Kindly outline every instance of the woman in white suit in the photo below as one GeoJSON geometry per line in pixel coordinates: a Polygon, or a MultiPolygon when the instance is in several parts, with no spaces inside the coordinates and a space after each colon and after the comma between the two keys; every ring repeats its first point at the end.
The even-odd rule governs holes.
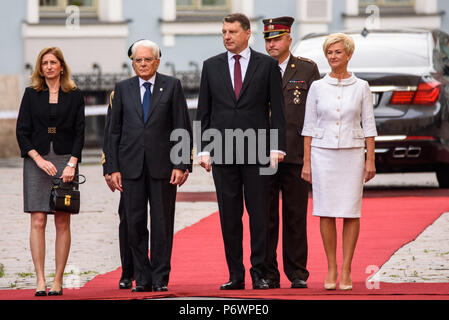
{"type": "Polygon", "coordinates": [[[304,137],[304,161],[302,178],[312,184],[313,192],[313,216],[320,216],[320,230],[328,264],[328,272],[324,287],[329,290],[336,289],[338,275],[336,253],[337,239],[336,218],[343,218],[343,257],[339,289],[344,290],[352,290],[351,269],[352,260],[359,233],[363,184],[375,176],[374,138],[377,134],[373,110],[372,96],[368,83],[346,70],[354,50],[354,43],[351,37],[338,33],[327,37],[323,46],[324,52],[332,71],[322,79],[314,82],[310,88],[307,99],[304,126],[302,133],[304,137]]]}

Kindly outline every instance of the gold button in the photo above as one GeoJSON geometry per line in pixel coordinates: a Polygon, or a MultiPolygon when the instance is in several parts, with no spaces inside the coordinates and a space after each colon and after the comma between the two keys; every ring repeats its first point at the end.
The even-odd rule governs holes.
{"type": "Polygon", "coordinates": [[[337,139],[340,137],[336,136],[337,139]]]}
{"type": "Polygon", "coordinates": [[[337,127],[339,124],[339,122],[336,122],[337,127]]]}
{"type": "Polygon", "coordinates": [[[337,112],[340,112],[340,109],[336,109],[337,112]]]}

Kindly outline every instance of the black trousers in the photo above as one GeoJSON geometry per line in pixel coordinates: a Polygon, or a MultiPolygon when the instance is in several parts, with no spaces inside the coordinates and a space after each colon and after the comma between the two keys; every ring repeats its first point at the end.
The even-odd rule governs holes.
{"type": "Polygon", "coordinates": [[[310,275],[306,268],[308,251],[306,226],[307,224],[307,212],[309,184],[301,178],[302,165],[294,164],[280,163],[277,173],[271,177],[271,197],[267,253],[267,278],[279,281],[280,275],[278,268],[276,249],[277,249],[279,234],[279,193],[281,190],[282,196],[282,241],[283,261],[284,271],[289,280],[298,279],[306,281],[310,275]]]}
{"type": "Polygon", "coordinates": [[[120,221],[119,224],[119,241],[120,255],[122,268],[122,272],[121,279],[127,278],[128,279],[132,279],[134,275],[132,256],[131,249],[129,245],[128,236],[128,226],[126,218],[124,202],[121,195],[120,199],[118,212],[120,221]]]}
{"type": "Polygon", "coordinates": [[[250,272],[253,281],[260,278],[265,277],[265,262],[267,233],[269,181],[269,176],[263,176],[259,174],[259,166],[255,165],[214,165],[212,169],[214,181],[216,189],[225,254],[230,276],[230,280],[243,281],[245,277],[245,269],[243,263],[243,226],[242,219],[244,208],[244,200],[249,216],[249,222],[251,242],[251,253],[250,260],[252,265],[250,272]]]}
{"type": "Polygon", "coordinates": [[[146,167],[138,179],[123,179],[123,198],[125,206],[127,225],[128,223],[128,240],[132,251],[134,270],[136,285],[142,286],[161,285],[167,285],[169,280],[169,275],[171,268],[171,256],[173,239],[176,193],[176,186],[170,184],[169,179],[153,179],[146,167]],[[151,237],[149,237],[148,224],[148,202],[150,206],[150,229],[151,237]],[[149,244],[149,238],[151,243],[151,258],[150,260],[148,254],[149,244]]]}

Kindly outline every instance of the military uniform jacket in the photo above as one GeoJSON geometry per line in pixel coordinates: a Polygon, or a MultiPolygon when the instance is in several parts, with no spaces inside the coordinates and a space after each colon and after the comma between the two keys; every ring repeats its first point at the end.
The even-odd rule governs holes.
{"type": "Polygon", "coordinates": [[[308,91],[313,81],[320,79],[320,76],[317,65],[311,60],[291,55],[282,79],[284,102],[285,109],[284,112],[286,120],[286,134],[287,148],[284,163],[299,164],[303,164],[303,154],[304,150],[302,133],[305,114],[305,109],[308,91]]]}

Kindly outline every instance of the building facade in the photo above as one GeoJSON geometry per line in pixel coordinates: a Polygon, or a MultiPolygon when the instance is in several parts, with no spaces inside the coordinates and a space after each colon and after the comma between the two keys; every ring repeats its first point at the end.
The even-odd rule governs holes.
{"type": "Polygon", "coordinates": [[[133,75],[130,61],[126,54],[129,46],[138,39],[147,38],[159,43],[162,53],[162,59],[159,71],[181,78],[191,109],[195,108],[195,97],[198,90],[202,62],[209,57],[224,51],[221,36],[222,18],[230,12],[244,12],[251,20],[253,33],[250,44],[253,49],[264,52],[263,27],[262,18],[287,15],[295,17],[292,33],[295,43],[308,33],[331,32],[348,29],[379,28],[438,28],[449,32],[449,2],[442,0],[220,0],[15,0],[2,3],[0,14],[0,36],[4,44],[0,53],[0,157],[17,156],[18,149],[15,139],[15,122],[22,95],[27,86],[39,51],[46,46],[57,46],[61,48],[79,86],[85,94],[87,120],[86,147],[97,147],[101,145],[107,99],[116,81],[133,75]]]}

